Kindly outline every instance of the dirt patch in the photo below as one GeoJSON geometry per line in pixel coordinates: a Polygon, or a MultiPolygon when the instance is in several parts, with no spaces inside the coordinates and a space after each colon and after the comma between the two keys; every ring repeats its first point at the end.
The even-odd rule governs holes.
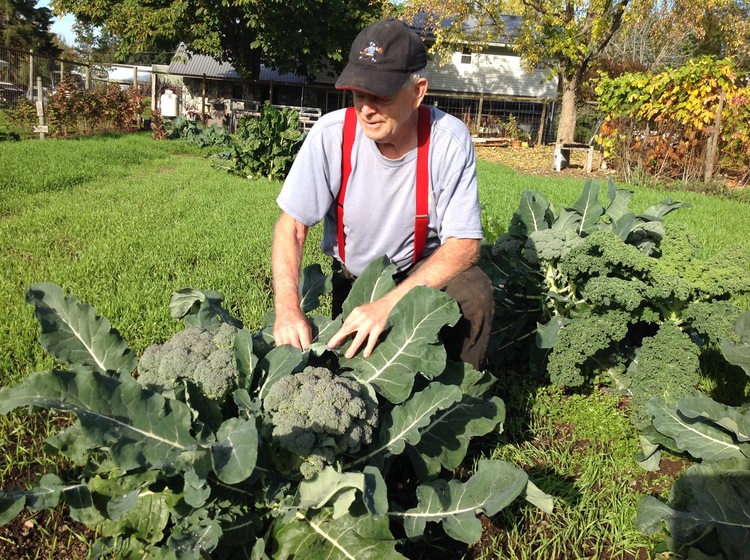
{"type": "Polygon", "coordinates": [[[553,167],[553,158],[554,146],[549,145],[517,148],[500,146],[491,147],[478,145],[474,147],[478,159],[505,165],[523,174],[537,176],[570,177],[588,179],[602,179],[613,173],[614,171],[598,167],[598,155],[594,155],[594,168],[591,173],[585,172],[585,152],[579,151],[571,151],[570,166],[558,172],[553,167]]]}

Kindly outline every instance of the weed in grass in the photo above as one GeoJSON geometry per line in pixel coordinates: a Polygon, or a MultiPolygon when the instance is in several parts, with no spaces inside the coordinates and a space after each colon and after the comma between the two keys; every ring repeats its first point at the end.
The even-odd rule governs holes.
{"type": "Polygon", "coordinates": [[[555,512],[547,514],[532,506],[521,504],[499,513],[484,531],[492,536],[480,558],[536,559],[611,558],[646,558],[653,543],[639,532],[633,524],[638,493],[634,489],[636,481],[645,474],[632,460],[637,448],[637,439],[620,397],[596,390],[588,394],[567,394],[558,388],[541,386],[534,382],[515,379],[506,383],[502,391],[508,410],[523,409],[530,413],[522,435],[511,433],[520,424],[509,419],[504,436],[508,440],[496,447],[491,457],[505,460],[524,469],[535,484],[555,498],[555,512]]]}

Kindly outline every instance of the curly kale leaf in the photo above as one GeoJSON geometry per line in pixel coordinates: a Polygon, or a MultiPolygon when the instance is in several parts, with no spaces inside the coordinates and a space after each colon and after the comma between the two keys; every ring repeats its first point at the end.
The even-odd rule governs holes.
{"type": "Polygon", "coordinates": [[[677,325],[668,322],[661,325],[655,336],[644,338],[635,358],[628,369],[627,376],[630,380],[630,391],[633,396],[633,409],[632,419],[637,429],[645,429],[650,423],[650,416],[647,410],[647,403],[654,397],[659,396],[669,403],[675,403],[678,399],[692,394],[699,381],[699,363],[700,348],[677,325]]]}
{"type": "Polygon", "coordinates": [[[559,331],[552,351],[549,355],[548,366],[551,381],[558,386],[574,387],[583,385],[587,379],[587,372],[592,369],[606,369],[617,364],[608,362],[617,355],[612,352],[605,352],[627,336],[629,323],[629,314],[621,311],[608,311],[601,314],[589,314],[562,327],[559,331]]]}

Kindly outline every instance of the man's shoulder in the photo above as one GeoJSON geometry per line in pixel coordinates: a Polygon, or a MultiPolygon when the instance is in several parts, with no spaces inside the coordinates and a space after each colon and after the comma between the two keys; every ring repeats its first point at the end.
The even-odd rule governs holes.
{"type": "Polygon", "coordinates": [[[319,118],[315,125],[316,127],[325,128],[332,126],[342,126],[344,120],[346,109],[338,109],[324,114],[319,118]]]}
{"type": "Polygon", "coordinates": [[[456,132],[456,133],[469,135],[468,129],[463,121],[452,115],[434,106],[430,108],[432,113],[433,122],[435,126],[456,132]]]}

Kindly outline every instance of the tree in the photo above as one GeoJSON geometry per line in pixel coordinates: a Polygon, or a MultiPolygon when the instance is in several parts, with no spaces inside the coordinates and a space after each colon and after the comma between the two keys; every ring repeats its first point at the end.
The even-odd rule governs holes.
{"type": "Polygon", "coordinates": [[[729,57],[733,58],[738,69],[748,69],[750,65],[750,3],[746,0],[711,0],[707,2],[695,0],[656,0],[650,9],[635,11],[623,26],[622,31],[607,47],[604,57],[634,62],[651,71],[659,71],[665,68],[676,68],[683,65],[688,59],[708,54],[719,59],[729,57]]]}
{"type": "Polygon", "coordinates": [[[36,0],[0,0],[0,45],[8,48],[25,49],[33,49],[37,52],[54,56],[58,55],[60,51],[55,42],[55,35],[50,32],[52,21],[52,11],[47,7],[35,8],[36,0]]]}
{"type": "Polygon", "coordinates": [[[380,15],[381,9],[379,0],[331,0],[311,2],[304,0],[224,0],[220,2],[204,0],[52,0],[57,12],[74,14],[79,22],[100,27],[120,40],[117,50],[120,55],[165,50],[182,41],[191,52],[209,55],[232,64],[239,73],[248,79],[258,79],[261,63],[282,71],[295,71],[303,75],[309,75],[323,67],[326,58],[334,62],[345,60],[351,41],[362,26],[380,15]]]}
{"type": "Polygon", "coordinates": [[[529,69],[542,65],[549,66],[561,79],[562,100],[557,137],[559,141],[572,142],[576,123],[576,102],[585,74],[623,24],[631,2],[645,2],[649,0],[522,0],[510,3],[506,0],[409,0],[407,9],[408,13],[426,13],[435,24],[431,30],[437,35],[436,46],[473,44],[473,48],[480,48],[491,37],[501,36],[503,32],[501,14],[519,10],[523,20],[514,47],[522,58],[524,66],[529,69]]]}

